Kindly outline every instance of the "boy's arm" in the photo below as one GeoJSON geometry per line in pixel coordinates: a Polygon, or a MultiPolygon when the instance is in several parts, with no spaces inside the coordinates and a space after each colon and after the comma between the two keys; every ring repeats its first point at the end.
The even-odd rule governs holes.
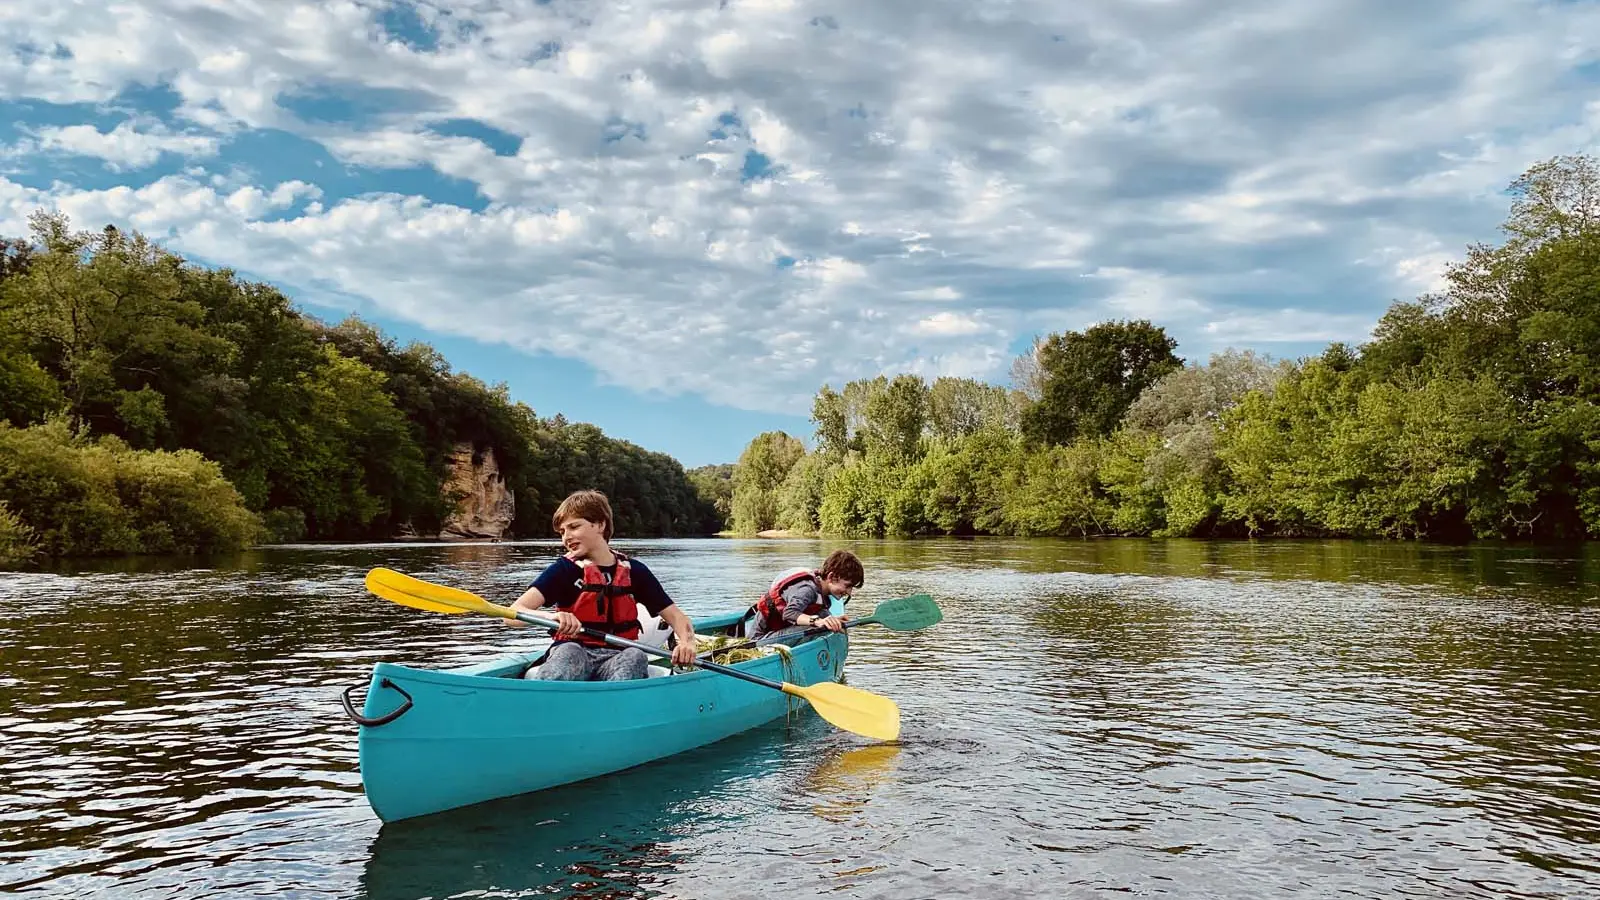
{"type": "Polygon", "coordinates": [[[691,619],[674,603],[664,608],[659,614],[660,618],[672,627],[677,640],[672,656],[673,664],[681,666],[688,666],[694,664],[696,653],[696,637],[691,619]]]}
{"type": "MultiPolygon", "coordinates": [[[[537,586],[531,586],[511,604],[510,608],[515,611],[524,612],[535,612],[545,604],[545,597],[537,586]]],[[[503,623],[509,626],[520,627],[527,627],[528,623],[515,619],[502,619],[503,623]]]]}
{"type": "Polygon", "coordinates": [[[672,628],[677,640],[672,656],[673,664],[680,666],[691,666],[695,660],[696,638],[691,620],[676,604],[648,567],[635,561],[634,584],[637,598],[651,614],[658,616],[672,628]]]}
{"type": "Polygon", "coordinates": [[[788,625],[798,625],[805,608],[813,603],[819,594],[812,585],[803,581],[786,589],[783,593],[784,606],[782,614],[783,621],[788,625]]]}
{"type": "MultiPolygon", "coordinates": [[[[573,637],[582,631],[583,626],[581,621],[572,613],[556,609],[550,617],[557,623],[558,627],[555,633],[557,637],[573,637]]],[[[542,608],[546,600],[541,590],[536,586],[531,586],[509,607],[515,611],[533,612],[542,608]]],[[[501,619],[504,624],[520,627],[525,627],[529,624],[516,619],[501,619]]]]}
{"type": "Polygon", "coordinates": [[[842,631],[842,620],[827,614],[809,615],[804,613],[805,608],[815,602],[822,602],[826,605],[825,599],[813,584],[802,582],[791,587],[784,593],[785,603],[783,618],[786,624],[808,627],[821,625],[835,631],[842,631]]]}
{"type": "Polygon", "coordinates": [[[807,606],[825,600],[813,584],[802,582],[792,586],[783,593],[785,602],[783,617],[786,624],[810,626],[820,622],[823,616],[811,616],[803,613],[807,606]]]}
{"type": "Polygon", "coordinates": [[[546,601],[544,595],[535,584],[529,587],[511,606],[515,610],[531,612],[537,610],[543,606],[546,601]]]}

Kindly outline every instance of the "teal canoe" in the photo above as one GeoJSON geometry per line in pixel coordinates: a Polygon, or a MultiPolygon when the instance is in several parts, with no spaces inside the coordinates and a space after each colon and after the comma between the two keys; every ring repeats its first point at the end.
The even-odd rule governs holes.
{"type": "MultiPolygon", "coordinates": [[[[652,663],[651,678],[619,682],[553,682],[521,679],[521,674],[543,651],[502,657],[458,668],[431,670],[384,662],[375,663],[362,709],[356,712],[347,690],[343,697],[344,709],[359,726],[359,762],[365,795],[377,816],[385,822],[403,820],[609,774],[721,740],[808,705],[779,691],[704,670],[675,673],[652,663]]],[[[805,686],[841,678],[849,645],[845,633],[808,635],[793,647],[788,661],[776,653],[736,664],[734,668],[773,680],[805,686]]],[[[700,635],[728,634],[745,612],[692,619],[700,635]]]]}

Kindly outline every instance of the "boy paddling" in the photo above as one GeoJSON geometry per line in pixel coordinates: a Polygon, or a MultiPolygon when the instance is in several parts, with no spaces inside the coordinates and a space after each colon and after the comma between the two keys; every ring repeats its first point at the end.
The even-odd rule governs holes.
{"type": "MultiPolygon", "coordinates": [[[[559,505],[552,520],[567,552],[539,574],[533,584],[512,605],[511,609],[533,612],[548,604],[554,608],[558,629],[551,649],[532,677],[541,680],[597,680],[616,681],[645,678],[648,674],[648,656],[637,648],[616,648],[580,632],[585,627],[638,641],[640,633],[636,602],[671,626],[678,640],[671,659],[676,666],[691,666],[695,660],[695,634],[689,617],[672,601],[653,574],[642,562],[610,549],[614,517],[608,499],[600,491],[576,491],[559,505]]],[[[517,620],[505,620],[509,625],[526,626],[517,620]]]]}
{"type": "Polygon", "coordinates": [[[822,627],[841,633],[849,617],[830,615],[830,598],[848,599],[856,588],[864,585],[864,571],[860,560],[850,551],[836,550],[827,557],[820,570],[797,568],[779,574],[753,608],[755,619],[749,626],[748,638],[754,640],[794,627],[822,627]]]}

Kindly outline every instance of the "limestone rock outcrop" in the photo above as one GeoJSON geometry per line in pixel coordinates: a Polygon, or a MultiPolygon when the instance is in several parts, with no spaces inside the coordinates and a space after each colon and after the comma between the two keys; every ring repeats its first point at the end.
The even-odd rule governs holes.
{"type": "Polygon", "coordinates": [[[515,500],[501,473],[493,448],[486,448],[478,455],[470,442],[460,442],[453,449],[449,474],[443,486],[446,496],[459,496],[455,511],[446,517],[438,538],[447,540],[498,539],[507,535],[515,515],[515,500]]]}

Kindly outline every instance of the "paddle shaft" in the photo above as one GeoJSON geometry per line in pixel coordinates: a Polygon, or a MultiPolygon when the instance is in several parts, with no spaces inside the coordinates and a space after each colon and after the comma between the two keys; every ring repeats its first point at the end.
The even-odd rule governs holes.
{"type": "MultiPolygon", "coordinates": [[[[718,653],[738,649],[745,649],[758,645],[756,641],[747,639],[743,642],[732,644],[717,648],[711,652],[718,653]]],[[[871,624],[879,624],[878,620],[872,615],[847,621],[842,625],[846,629],[860,625],[871,624]]],[[[812,627],[801,633],[801,637],[813,637],[830,633],[831,629],[823,627],[812,627]]]]}
{"type": "MultiPolygon", "coordinates": [[[[670,651],[630,640],[594,629],[583,628],[582,633],[602,640],[608,644],[621,648],[634,648],[657,657],[670,659],[672,655],[670,651]]],[[[695,666],[784,692],[784,685],[780,683],[712,662],[697,659],[695,666]]],[[[560,627],[556,622],[538,617],[528,613],[517,611],[516,618],[522,621],[554,630],[560,627]]]]}

